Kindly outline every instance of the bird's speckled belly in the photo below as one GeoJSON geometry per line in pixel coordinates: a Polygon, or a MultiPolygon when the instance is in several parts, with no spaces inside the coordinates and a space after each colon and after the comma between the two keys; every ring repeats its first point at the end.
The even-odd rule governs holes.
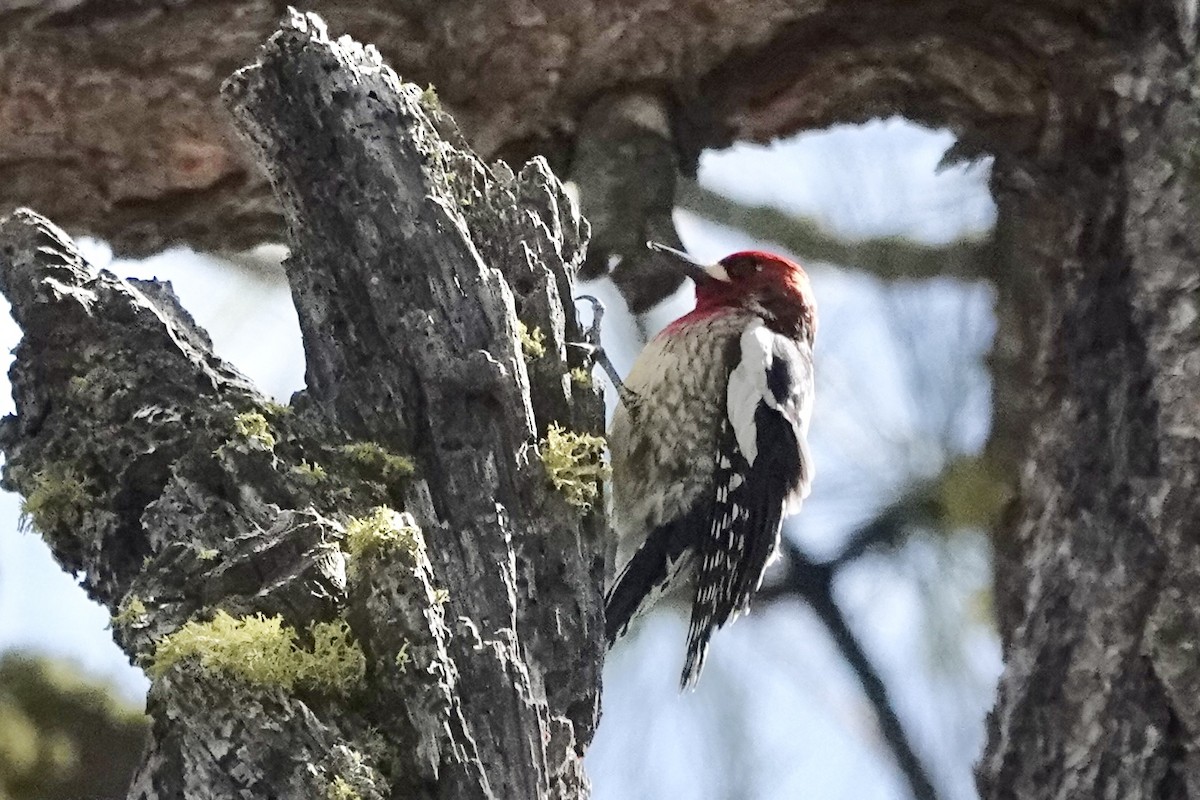
{"type": "Polygon", "coordinates": [[[728,315],[690,326],[685,333],[654,339],[642,352],[624,383],[639,399],[633,408],[619,407],[615,413],[610,436],[613,468],[613,521],[619,540],[615,567],[619,570],[656,526],[685,512],[709,486],[715,466],[720,419],[726,414],[726,385],[739,336],[750,320],[740,315],[728,315]]]}

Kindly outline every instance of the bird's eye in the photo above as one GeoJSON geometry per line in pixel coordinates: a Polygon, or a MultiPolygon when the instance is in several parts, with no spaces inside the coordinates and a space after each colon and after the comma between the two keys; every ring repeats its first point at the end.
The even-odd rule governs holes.
{"type": "Polygon", "coordinates": [[[744,278],[753,273],[757,272],[761,269],[761,265],[757,264],[752,260],[743,257],[739,257],[728,261],[725,265],[727,273],[731,278],[736,279],[744,278]]]}

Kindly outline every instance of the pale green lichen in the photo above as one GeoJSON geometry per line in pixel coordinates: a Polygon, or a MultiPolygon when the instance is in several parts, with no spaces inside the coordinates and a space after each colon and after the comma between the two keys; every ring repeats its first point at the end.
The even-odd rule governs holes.
{"type": "Polygon", "coordinates": [[[278,616],[268,618],[260,614],[239,618],[232,617],[223,611],[218,611],[213,619],[206,622],[191,621],[158,642],[149,669],[152,678],[159,678],[180,661],[193,658],[206,670],[222,672],[252,684],[277,686],[290,690],[298,686],[346,695],[360,685],[365,675],[365,658],[360,646],[353,640],[348,625],[342,620],[314,625],[311,631],[313,646],[311,650],[300,648],[295,630],[284,625],[278,616]]]}
{"type": "Polygon", "coordinates": [[[392,453],[375,443],[368,441],[358,441],[341,446],[340,451],[346,458],[350,460],[365,478],[377,480],[389,485],[403,478],[412,476],[415,472],[415,464],[411,458],[392,453]]]}
{"type": "Polygon", "coordinates": [[[582,367],[578,367],[570,370],[569,374],[571,379],[576,385],[586,389],[592,387],[593,383],[591,374],[588,369],[582,367]]]}
{"type": "Polygon", "coordinates": [[[258,443],[267,449],[273,449],[277,441],[264,415],[258,412],[245,412],[234,416],[234,425],[235,431],[239,436],[258,443]]]}
{"type": "Polygon", "coordinates": [[[526,358],[535,360],[543,357],[546,353],[545,337],[540,328],[535,327],[531,329],[527,327],[523,321],[517,320],[517,326],[518,336],[522,350],[526,358]]]}
{"type": "Polygon", "coordinates": [[[99,401],[110,403],[114,400],[128,395],[131,388],[128,375],[118,372],[107,366],[99,365],[87,370],[84,374],[72,376],[68,381],[66,394],[71,400],[86,404],[90,402],[99,401]]]}
{"type": "Polygon", "coordinates": [[[326,800],[361,800],[361,795],[350,783],[340,776],[336,776],[330,783],[325,794],[326,800]]]}
{"type": "Polygon", "coordinates": [[[438,605],[445,605],[449,600],[449,591],[444,588],[439,588],[434,590],[433,595],[433,602],[438,605]]]}
{"type": "Polygon", "coordinates": [[[422,533],[410,514],[401,514],[385,506],[374,508],[368,516],[361,518],[351,517],[346,525],[346,534],[342,548],[353,557],[358,558],[400,549],[415,561],[425,546],[422,533]]]}
{"type": "Polygon", "coordinates": [[[68,393],[74,397],[83,397],[89,389],[89,380],[84,376],[76,376],[70,378],[68,382],[68,393]]]}
{"type": "Polygon", "coordinates": [[[32,487],[21,502],[22,522],[45,534],[64,528],[78,527],[82,522],[84,514],[93,501],[92,488],[88,480],[71,466],[53,464],[34,474],[32,487]]]}
{"type": "Polygon", "coordinates": [[[603,459],[606,442],[604,437],[567,431],[556,424],[550,424],[546,438],[540,444],[540,455],[550,482],[563,494],[569,504],[582,509],[589,509],[599,495],[599,482],[609,477],[611,468],[603,459]]]}
{"type": "Polygon", "coordinates": [[[381,800],[390,793],[387,783],[370,762],[386,758],[387,746],[376,731],[369,729],[359,737],[358,743],[367,749],[376,751],[377,755],[369,758],[366,754],[342,744],[333,745],[324,766],[323,772],[327,776],[324,795],[327,800],[381,800]]]}
{"type": "Polygon", "coordinates": [[[292,467],[291,471],[303,480],[312,483],[319,483],[328,479],[328,474],[324,467],[317,463],[302,460],[300,464],[292,467]]]}
{"type": "Polygon", "coordinates": [[[440,110],[441,106],[440,99],[433,84],[428,84],[422,92],[420,99],[422,105],[435,110],[440,110]]]}
{"type": "Polygon", "coordinates": [[[412,658],[409,652],[410,643],[405,641],[395,656],[394,663],[399,672],[404,673],[412,661],[412,658]]]}
{"type": "Polygon", "coordinates": [[[136,595],[130,595],[121,605],[117,614],[111,616],[111,624],[115,626],[124,626],[141,624],[146,620],[148,611],[143,601],[136,595]]]}
{"type": "Polygon", "coordinates": [[[218,558],[219,554],[219,550],[212,548],[199,548],[196,552],[197,558],[202,561],[212,561],[218,558]]]}

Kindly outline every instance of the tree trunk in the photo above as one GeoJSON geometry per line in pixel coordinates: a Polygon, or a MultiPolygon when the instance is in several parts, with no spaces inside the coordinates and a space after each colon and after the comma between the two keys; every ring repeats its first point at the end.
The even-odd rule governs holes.
{"type": "Polygon", "coordinates": [[[998,163],[996,183],[1022,234],[1015,253],[1037,267],[1044,298],[1038,332],[1032,451],[1021,481],[1022,504],[1014,532],[1020,567],[1008,571],[1000,589],[1017,603],[1005,623],[1007,663],[981,774],[984,798],[1200,798],[1200,515],[1200,232],[1197,228],[1197,147],[1200,143],[1195,2],[1130,9],[1115,60],[1090,64],[1089,107],[1036,157],[998,163]]]}
{"type": "Polygon", "coordinates": [[[287,218],[292,255],[286,265],[304,336],[308,388],[288,408],[271,403],[221,360],[164,284],[123,281],[87,266],[61,231],[31,212],[19,211],[0,224],[0,284],[24,333],[12,373],[18,413],[4,421],[5,484],[25,494],[27,517],[94,598],[112,608],[118,644],[155,676],[148,702],[153,737],[130,797],[581,798],[588,794],[580,760],[595,727],[602,647],[603,515],[556,489],[551,478],[587,480],[595,453],[556,430],[599,432],[604,415],[596,390],[568,379],[567,340],[580,336],[570,304],[572,271],[581,263],[587,228],[544,163],[531,162],[516,176],[501,164],[486,168],[466,149],[452,122],[420,88],[401,83],[373,49],[328,38],[319,19],[292,14],[252,66],[237,73],[225,90],[240,124],[256,145],[287,218]],[[545,345],[521,353],[518,320],[545,345]],[[540,454],[557,447],[567,466],[550,471],[540,454]]]}

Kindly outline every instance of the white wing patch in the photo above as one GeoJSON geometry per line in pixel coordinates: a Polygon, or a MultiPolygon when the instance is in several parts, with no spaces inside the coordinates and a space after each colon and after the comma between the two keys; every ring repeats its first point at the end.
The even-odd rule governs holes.
{"type": "Polygon", "coordinates": [[[792,424],[800,449],[800,458],[803,471],[800,483],[789,497],[786,513],[798,511],[800,501],[808,495],[813,474],[812,463],[806,440],[814,400],[812,358],[809,344],[800,343],[772,331],[760,320],[753,320],[740,336],[740,361],[730,375],[727,398],[727,412],[733,427],[738,447],[748,463],[753,464],[758,454],[758,438],[755,416],[761,403],[776,411],[792,424]]]}

